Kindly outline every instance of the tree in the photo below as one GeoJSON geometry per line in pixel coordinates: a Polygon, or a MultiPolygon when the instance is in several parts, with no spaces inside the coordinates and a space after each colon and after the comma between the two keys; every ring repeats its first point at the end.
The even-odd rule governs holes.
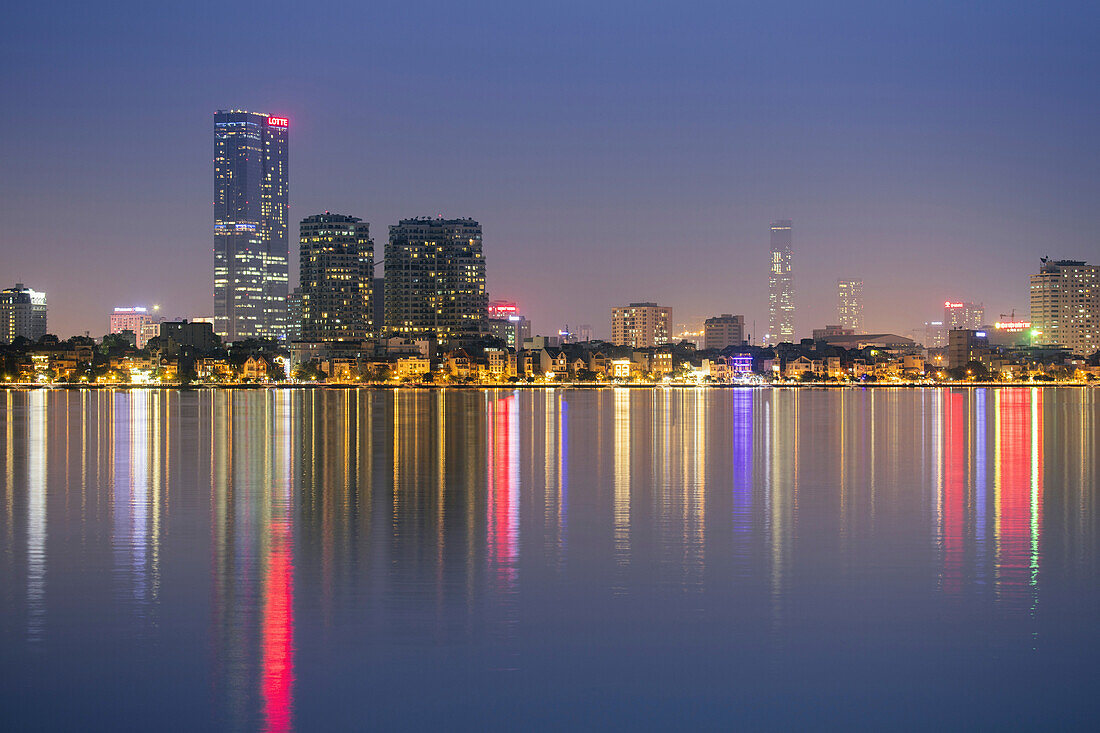
{"type": "Polygon", "coordinates": [[[111,356],[123,354],[129,349],[133,348],[133,344],[122,334],[108,334],[103,337],[100,347],[100,352],[105,355],[111,356]]]}
{"type": "Polygon", "coordinates": [[[309,360],[311,361],[299,364],[294,370],[293,375],[296,380],[301,381],[324,381],[326,375],[321,369],[317,360],[309,360]]]}
{"type": "Polygon", "coordinates": [[[598,375],[596,372],[589,369],[581,369],[577,371],[575,379],[580,382],[596,382],[598,375]]]}
{"type": "Polygon", "coordinates": [[[966,364],[965,369],[966,376],[976,381],[987,381],[990,376],[989,369],[982,363],[976,360],[972,360],[966,364]]]}

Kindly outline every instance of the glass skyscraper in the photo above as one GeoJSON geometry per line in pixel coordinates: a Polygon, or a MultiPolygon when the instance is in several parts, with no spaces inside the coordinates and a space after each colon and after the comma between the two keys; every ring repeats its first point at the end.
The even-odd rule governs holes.
{"type": "Polygon", "coordinates": [[[214,117],[215,147],[214,170],[214,331],[227,341],[251,338],[285,339],[287,327],[288,261],[288,119],[239,110],[219,110],[214,117]]]}
{"type": "Polygon", "coordinates": [[[771,256],[769,282],[769,325],[768,334],[765,340],[768,345],[794,341],[794,291],[792,269],[792,220],[778,220],[771,225],[771,256]]]}

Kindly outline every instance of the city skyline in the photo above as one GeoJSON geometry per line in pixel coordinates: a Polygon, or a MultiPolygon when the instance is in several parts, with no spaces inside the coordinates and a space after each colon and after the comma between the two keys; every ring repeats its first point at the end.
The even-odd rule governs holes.
{"type": "Polygon", "coordinates": [[[14,3],[0,31],[0,161],[0,505],[5,506],[0,615],[5,730],[511,730],[1088,729],[1100,706],[1091,669],[1100,647],[1100,438],[1100,138],[1093,129],[1100,110],[1100,7],[1086,3],[730,2],[551,2],[74,3],[14,3]]]}
{"type": "Polygon", "coordinates": [[[761,229],[780,215],[798,221],[800,278],[797,335],[831,321],[834,280],[856,270],[865,278],[867,330],[904,332],[935,319],[944,300],[984,302],[989,313],[1028,311],[1027,283],[1037,256],[1095,261],[1096,240],[1090,205],[1100,191],[1089,164],[1099,145],[1078,121],[1092,118],[1098,104],[1080,55],[1092,56],[1087,25],[1065,22],[1072,14],[1046,7],[1006,14],[922,8],[890,12],[908,28],[908,43],[886,47],[868,32],[884,19],[842,7],[811,17],[758,8],[738,20],[739,31],[698,11],[632,13],[634,36],[662,41],[635,45],[616,36],[615,7],[595,8],[577,36],[550,47],[514,14],[452,18],[447,32],[425,29],[426,55],[400,49],[400,29],[429,16],[420,8],[385,11],[370,19],[379,42],[322,59],[305,40],[315,35],[305,10],[291,9],[289,23],[258,19],[257,40],[238,39],[229,31],[246,13],[230,9],[209,44],[240,43],[240,64],[228,75],[192,37],[209,29],[205,14],[190,7],[179,18],[143,13],[143,37],[158,41],[123,49],[115,41],[129,24],[87,35],[80,24],[20,6],[11,24],[29,32],[12,40],[4,89],[31,109],[66,109],[68,114],[6,119],[1,151],[12,175],[3,182],[5,237],[0,269],[51,294],[51,328],[61,335],[101,331],[97,314],[123,302],[160,302],[171,315],[209,315],[209,176],[209,112],[227,106],[270,111],[296,127],[290,221],[320,210],[353,211],[378,229],[416,213],[475,217],[487,230],[490,295],[520,301],[538,332],[567,323],[595,322],[598,336],[608,336],[601,314],[614,304],[649,298],[674,306],[680,323],[698,323],[718,313],[741,312],[762,336],[767,317],[766,248],[761,229]],[[774,43],[781,27],[794,53],[787,61],[758,52],[774,43]],[[428,114],[439,103],[477,111],[470,121],[428,114]],[[455,59],[456,39],[471,31],[487,42],[455,59]],[[533,49],[555,64],[554,75],[519,62],[533,49]],[[355,80],[367,101],[337,98],[333,90],[355,80]],[[843,28],[849,57],[826,57],[843,28]],[[447,83],[408,83],[435,79],[444,57],[453,66],[447,83]],[[49,23],[50,33],[31,52],[25,39],[49,23]],[[42,155],[57,138],[69,145],[66,156],[42,155]],[[173,69],[172,84],[154,86],[165,68],[173,69]],[[1036,111],[1055,104],[1065,112],[1054,118],[1036,111]],[[349,76],[343,68],[372,68],[368,76],[349,76]],[[1035,39],[1029,44],[1005,43],[1023,33],[1035,39]],[[266,52],[281,45],[295,49],[289,56],[266,52]],[[647,123],[621,126],[623,113],[647,123]],[[146,125],[120,124],[138,114],[146,125]]]}

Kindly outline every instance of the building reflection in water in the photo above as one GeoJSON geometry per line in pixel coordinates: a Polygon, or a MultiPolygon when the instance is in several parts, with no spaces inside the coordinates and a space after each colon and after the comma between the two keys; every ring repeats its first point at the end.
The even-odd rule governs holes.
{"type": "Polygon", "coordinates": [[[799,422],[799,391],[781,389],[771,392],[767,414],[769,437],[767,448],[765,491],[767,513],[763,523],[766,528],[770,562],[771,619],[774,629],[784,625],[789,588],[794,534],[796,530],[798,493],[800,432],[805,428],[799,422]]]}
{"type": "MultiPolygon", "coordinates": [[[[33,642],[43,640],[46,610],[45,598],[47,565],[47,483],[48,431],[47,392],[39,390],[26,393],[26,464],[27,510],[26,514],[27,598],[27,639],[33,642]]],[[[14,412],[9,412],[9,420],[13,416],[14,412]]]]}
{"type": "Polygon", "coordinates": [[[757,390],[738,389],[732,391],[732,403],[730,417],[733,426],[731,454],[732,466],[732,524],[733,558],[736,563],[735,572],[741,579],[752,575],[750,555],[754,525],[753,512],[753,494],[754,486],[753,467],[754,441],[756,434],[754,420],[757,390]]]}
{"type": "Polygon", "coordinates": [[[294,693],[294,508],[292,472],[296,428],[300,416],[294,408],[295,395],[286,391],[240,392],[222,391],[203,393],[212,402],[209,414],[211,461],[211,518],[213,549],[213,621],[216,640],[214,686],[224,696],[228,719],[233,728],[259,726],[268,731],[284,731],[292,729],[294,693]]]}
{"type": "Polygon", "coordinates": [[[489,480],[487,507],[488,541],[487,548],[490,573],[497,592],[512,592],[515,588],[518,572],[520,517],[519,466],[519,431],[518,398],[514,395],[492,399],[490,410],[489,434],[487,443],[489,480]]]}
{"type": "Polygon", "coordinates": [[[162,502],[162,430],[170,430],[171,422],[162,412],[162,407],[168,399],[164,391],[139,390],[130,392],[119,392],[109,395],[110,423],[113,435],[109,446],[112,462],[112,495],[110,505],[113,516],[112,546],[118,580],[117,590],[121,601],[128,603],[140,621],[152,621],[155,613],[160,583],[160,541],[162,502]]]}
{"type": "MultiPolygon", "coordinates": [[[[614,471],[613,476],[613,512],[612,516],[614,559],[621,572],[630,562],[631,481],[631,390],[627,388],[615,388],[613,392],[614,407],[613,416],[614,425],[613,436],[614,471]]],[[[615,589],[621,593],[622,585],[617,582],[615,589]]]]}
{"type": "Polygon", "coordinates": [[[978,593],[988,586],[991,577],[994,599],[1012,609],[1035,611],[1038,598],[1044,504],[1044,447],[1043,390],[1036,387],[945,391],[942,396],[941,465],[936,533],[942,554],[941,588],[947,595],[961,595],[972,586],[978,593]]]}

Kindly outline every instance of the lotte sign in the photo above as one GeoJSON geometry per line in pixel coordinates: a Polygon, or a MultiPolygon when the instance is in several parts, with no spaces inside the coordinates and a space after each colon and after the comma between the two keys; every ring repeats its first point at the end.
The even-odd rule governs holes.
{"type": "Polygon", "coordinates": [[[268,117],[268,124],[271,126],[284,127],[284,128],[288,127],[288,118],[280,117],[268,117]]]}

